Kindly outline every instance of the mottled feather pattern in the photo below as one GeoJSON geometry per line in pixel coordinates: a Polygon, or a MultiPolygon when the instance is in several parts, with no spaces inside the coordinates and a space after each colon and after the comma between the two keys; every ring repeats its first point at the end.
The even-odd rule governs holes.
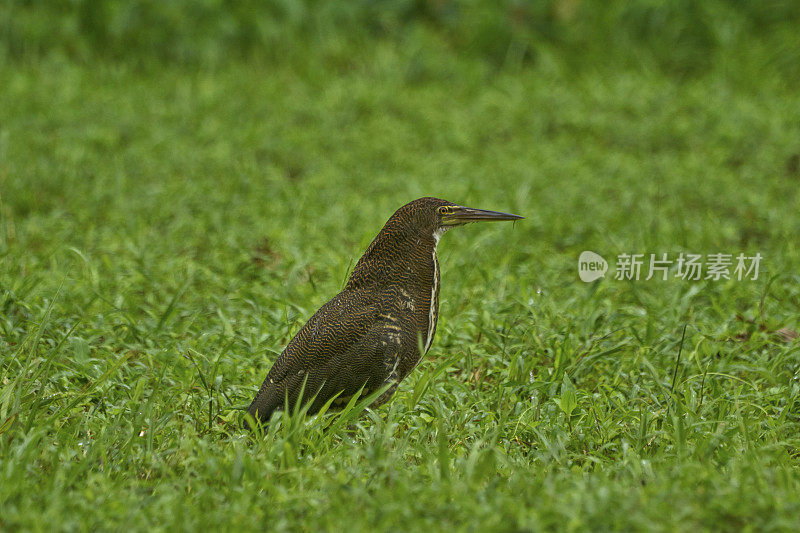
{"type": "Polygon", "coordinates": [[[438,312],[438,290],[432,296],[432,288],[439,269],[434,267],[436,240],[434,233],[438,227],[436,209],[440,206],[453,204],[436,198],[421,198],[398,209],[371,243],[355,267],[344,290],[320,308],[297,333],[273,365],[249,409],[250,415],[266,422],[275,410],[283,409],[287,396],[290,409],[296,403],[305,379],[304,402],[314,398],[308,412],[315,412],[333,396],[348,398],[365,386],[366,392],[374,391],[386,384],[393,385],[388,394],[383,394],[379,402],[387,400],[398,383],[410,373],[420,360],[420,342],[427,345],[431,314],[431,297],[434,303],[432,337],[438,312]]]}

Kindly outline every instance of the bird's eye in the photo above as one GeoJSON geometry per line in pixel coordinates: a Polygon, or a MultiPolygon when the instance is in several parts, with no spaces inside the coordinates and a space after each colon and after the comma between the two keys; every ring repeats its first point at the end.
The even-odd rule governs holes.
{"type": "Polygon", "coordinates": [[[440,215],[444,215],[449,213],[450,212],[450,208],[447,206],[442,206],[438,208],[438,212],[440,215]]]}

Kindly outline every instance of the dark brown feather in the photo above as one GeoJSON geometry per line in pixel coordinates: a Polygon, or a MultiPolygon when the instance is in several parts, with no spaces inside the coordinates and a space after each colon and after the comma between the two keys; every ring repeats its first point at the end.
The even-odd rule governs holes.
{"type": "Polygon", "coordinates": [[[454,204],[435,198],[420,198],[398,209],[375,238],[356,265],[344,290],[320,308],[298,332],[273,365],[249,409],[250,415],[263,422],[268,421],[274,411],[283,409],[287,397],[290,410],[297,401],[305,380],[304,402],[314,398],[308,412],[315,412],[334,395],[345,400],[365,386],[365,392],[375,391],[386,383],[393,386],[380,400],[388,399],[397,384],[409,374],[421,359],[420,346],[430,345],[438,317],[438,290],[433,291],[434,281],[438,287],[438,268],[435,253],[439,220],[436,213],[437,207],[454,204]],[[434,305],[431,313],[431,297],[434,305]]]}

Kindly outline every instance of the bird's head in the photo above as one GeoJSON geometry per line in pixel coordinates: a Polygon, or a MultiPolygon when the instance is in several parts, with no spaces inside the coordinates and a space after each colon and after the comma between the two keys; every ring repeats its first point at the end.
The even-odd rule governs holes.
{"type": "Polygon", "coordinates": [[[414,201],[399,209],[395,215],[409,223],[417,230],[429,235],[433,235],[437,238],[450,228],[473,222],[490,221],[510,221],[522,219],[525,217],[513,214],[466,207],[436,198],[426,197],[414,201]]]}
{"type": "MultiPolygon", "coordinates": [[[[353,269],[347,288],[352,288],[362,284],[370,283],[389,274],[393,275],[395,271],[391,269],[387,270],[386,265],[397,264],[406,269],[409,257],[416,253],[430,253],[426,247],[432,246],[435,251],[440,236],[449,229],[472,222],[489,221],[512,221],[524,218],[518,215],[465,207],[445,200],[424,196],[401,207],[392,215],[378,234],[373,240],[365,253],[353,269]]],[[[416,258],[411,263],[419,262],[416,258]]]]}

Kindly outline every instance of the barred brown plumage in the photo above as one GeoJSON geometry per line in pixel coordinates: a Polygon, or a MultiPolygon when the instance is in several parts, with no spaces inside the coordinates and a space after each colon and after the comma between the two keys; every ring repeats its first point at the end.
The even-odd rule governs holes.
{"type": "Polygon", "coordinates": [[[316,412],[331,398],[345,399],[362,390],[368,394],[386,385],[390,386],[374,403],[379,404],[389,399],[399,383],[410,373],[430,347],[437,325],[440,277],[436,249],[440,236],[451,227],[477,221],[516,220],[524,217],[511,214],[467,208],[437,198],[425,197],[406,204],[392,215],[356,265],[343,291],[321,307],[296,334],[273,365],[249,408],[249,413],[256,421],[267,422],[274,411],[282,409],[288,397],[289,409],[293,408],[303,390],[302,401],[311,401],[308,412],[316,412]]]}

